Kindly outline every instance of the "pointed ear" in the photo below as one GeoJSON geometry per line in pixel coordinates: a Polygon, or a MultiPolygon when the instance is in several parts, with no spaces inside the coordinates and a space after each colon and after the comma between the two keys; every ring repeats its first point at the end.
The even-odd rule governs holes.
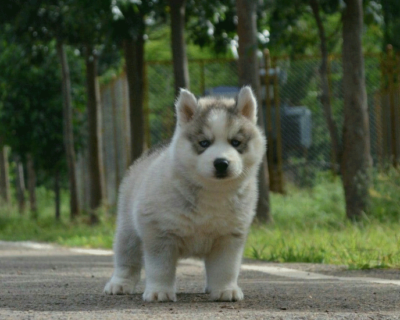
{"type": "Polygon", "coordinates": [[[257,102],[252,90],[250,86],[244,86],[240,91],[237,98],[237,103],[236,107],[239,113],[240,114],[247,118],[254,123],[258,122],[257,121],[257,102]]]}
{"type": "Polygon", "coordinates": [[[197,101],[194,95],[189,91],[185,89],[180,89],[180,93],[175,103],[178,121],[178,123],[186,123],[188,122],[192,119],[197,108],[197,101]]]}

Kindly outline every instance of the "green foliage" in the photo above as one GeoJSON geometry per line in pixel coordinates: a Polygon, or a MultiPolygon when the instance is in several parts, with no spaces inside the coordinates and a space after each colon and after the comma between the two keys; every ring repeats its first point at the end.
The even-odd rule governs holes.
{"type": "Polygon", "coordinates": [[[234,0],[224,1],[199,1],[195,1],[188,1],[187,10],[187,16],[189,17],[187,25],[187,30],[191,41],[202,48],[206,47],[211,48],[216,54],[226,54],[228,48],[235,37],[237,27],[236,22],[236,4],[234,0]]]}
{"type": "MultiPolygon", "coordinates": [[[[50,42],[45,45],[38,45],[32,51],[19,42],[9,40],[13,30],[7,25],[3,30],[0,47],[2,54],[0,58],[0,94],[1,98],[0,117],[0,134],[5,138],[5,143],[11,147],[14,154],[24,157],[28,154],[32,155],[39,174],[39,183],[43,183],[54,175],[55,170],[64,173],[66,168],[63,134],[63,123],[60,68],[54,41],[50,42]]],[[[73,82],[72,91],[75,108],[75,133],[77,138],[77,148],[81,145],[82,122],[85,122],[84,107],[86,98],[82,75],[83,68],[81,61],[71,53],[70,56],[74,62],[70,69],[73,82]]]]}
{"type": "MultiPolygon", "coordinates": [[[[153,25],[147,27],[147,39],[145,43],[145,60],[150,61],[172,61],[171,40],[171,34],[170,27],[166,25],[153,25]]],[[[195,44],[189,42],[189,36],[188,41],[186,49],[188,59],[208,59],[215,58],[215,54],[210,47],[205,47],[202,48],[195,44]]],[[[193,80],[191,77],[191,81],[193,80]]]]}
{"type": "Polygon", "coordinates": [[[400,40],[398,36],[400,31],[400,19],[399,15],[400,9],[400,2],[397,0],[380,0],[382,5],[384,22],[383,27],[384,37],[383,46],[385,50],[386,45],[391,44],[396,50],[400,50],[400,40]]]}

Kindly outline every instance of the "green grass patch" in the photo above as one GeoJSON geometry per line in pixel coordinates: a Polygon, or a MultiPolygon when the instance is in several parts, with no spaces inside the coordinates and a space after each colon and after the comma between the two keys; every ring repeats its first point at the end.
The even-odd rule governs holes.
{"type": "MultiPolygon", "coordinates": [[[[344,265],[353,269],[380,268],[400,268],[400,197],[398,197],[400,186],[400,174],[394,170],[373,175],[373,187],[370,191],[371,195],[370,210],[362,221],[355,224],[348,221],[345,217],[343,192],[340,179],[325,174],[317,177],[313,187],[304,189],[290,187],[286,195],[271,194],[271,199],[274,221],[273,225],[261,226],[254,225],[250,232],[245,250],[245,256],[268,261],[289,262],[322,263],[344,265]]],[[[89,225],[89,219],[86,215],[71,223],[68,213],[68,194],[62,193],[62,216],[59,222],[54,220],[53,193],[38,187],[39,218],[35,220],[29,218],[29,214],[19,215],[14,205],[8,206],[0,205],[0,240],[27,240],[56,243],[64,246],[96,248],[111,248],[115,229],[115,209],[104,209],[99,212],[100,224],[93,226],[89,225]]]]}
{"type": "Polygon", "coordinates": [[[400,199],[399,195],[400,174],[395,170],[384,173],[373,173],[373,186],[370,191],[371,198],[370,209],[361,222],[355,224],[348,221],[345,217],[344,195],[340,179],[327,175],[318,176],[314,187],[306,189],[289,188],[287,195],[271,194],[271,205],[273,209],[274,224],[267,226],[253,226],[249,236],[245,251],[245,257],[260,259],[268,261],[318,263],[345,265],[355,269],[400,267],[400,199]]]}
{"type": "Polygon", "coordinates": [[[112,246],[115,227],[115,216],[111,213],[115,210],[106,210],[103,208],[99,211],[100,223],[94,226],[90,225],[88,216],[84,214],[75,221],[71,222],[69,215],[69,198],[66,192],[62,192],[61,211],[61,217],[60,221],[55,221],[54,197],[53,192],[47,190],[43,188],[37,188],[38,208],[39,216],[36,220],[31,218],[28,210],[21,214],[19,213],[14,203],[8,206],[0,203],[0,240],[15,241],[29,241],[50,242],[71,247],[104,248],[111,248],[112,246]]]}

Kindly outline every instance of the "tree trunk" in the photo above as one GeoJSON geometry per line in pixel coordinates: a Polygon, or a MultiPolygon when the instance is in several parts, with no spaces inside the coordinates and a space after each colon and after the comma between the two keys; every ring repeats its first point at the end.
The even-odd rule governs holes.
{"type": "Polygon", "coordinates": [[[54,178],[54,184],[55,202],[55,218],[58,222],[60,219],[60,203],[61,205],[60,196],[60,181],[59,170],[56,170],[54,178]]]}
{"type": "Polygon", "coordinates": [[[100,96],[97,78],[97,55],[93,53],[93,47],[87,44],[86,49],[86,71],[87,89],[88,131],[88,136],[89,166],[88,170],[89,174],[89,205],[91,218],[91,222],[94,223],[98,222],[98,218],[95,211],[100,207],[105,197],[105,183],[102,151],[102,145],[101,128],[102,124],[101,111],[100,96]]]}
{"type": "MultiPolygon", "coordinates": [[[[258,111],[258,123],[265,133],[265,127],[260,96],[260,82],[258,61],[257,54],[257,28],[256,21],[257,17],[256,12],[257,6],[257,2],[252,0],[237,0],[236,3],[238,15],[238,25],[237,29],[239,38],[239,80],[241,86],[247,85],[251,85],[258,99],[259,104],[258,111]]],[[[257,205],[257,210],[256,217],[259,222],[272,222],[272,218],[270,213],[269,198],[269,187],[268,166],[266,156],[264,154],[263,162],[260,169],[258,182],[259,186],[259,197],[257,205]]]]}
{"type": "Polygon", "coordinates": [[[184,34],[185,26],[185,0],[170,0],[171,17],[171,43],[172,47],[173,63],[175,86],[175,96],[178,96],[180,88],[185,88],[189,89],[189,77],[188,64],[186,52],[186,47],[184,34]]]}
{"type": "Polygon", "coordinates": [[[29,153],[27,156],[27,163],[28,183],[29,196],[30,204],[30,209],[32,218],[37,219],[37,214],[38,214],[37,210],[36,193],[36,174],[32,157],[29,153]]]}
{"type": "Polygon", "coordinates": [[[9,203],[10,201],[10,194],[9,175],[8,154],[6,146],[5,146],[0,137],[0,197],[5,203],[9,203]]]}
{"type": "Polygon", "coordinates": [[[321,88],[322,92],[320,98],[323,108],[325,118],[329,132],[331,140],[333,157],[333,164],[335,167],[334,169],[337,173],[339,170],[339,166],[342,154],[340,141],[337,126],[334,120],[332,112],[330,92],[328,76],[328,53],[326,37],[323,23],[321,19],[319,8],[318,0],[310,0],[310,5],[312,9],[317,26],[319,34],[320,40],[320,47],[321,55],[322,59],[320,69],[319,69],[321,81],[321,88]]]}
{"type": "Polygon", "coordinates": [[[14,158],[15,164],[15,174],[16,192],[19,211],[21,215],[24,213],[25,209],[25,190],[24,173],[23,166],[18,156],[14,158]]]}
{"type": "Polygon", "coordinates": [[[362,0],[345,0],[346,6],[342,16],[343,26],[343,50],[342,54],[343,66],[344,117],[343,142],[342,172],[346,203],[346,214],[349,219],[354,220],[360,219],[367,209],[369,197],[369,190],[370,180],[369,175],[372,162],[370,151],[370,137],[367,98],[366,92],[364,62],[362,52],[362,37],[363,17],[362,0]]]}
{"type": "Polygon", "coordinates": [[[66,152],[68,170],[68,174],[70,197],[70,216],[72,221],[80,212],[77,184],[75,156],[73,131],[72,114],[72,107],[71,88],[69,68],[67,58],[62,41],[58,38],[57,43],[57,51],[60,61],[62,73],[62,84],[63,106],[63,127],[64,145],[66,152]]]}
{"type": "MultiPolygon", "coordinates": [[[[143,33],[135,39],[125,39],[124,44],[124,49],[129,96],[130,121],[131,139],[131,162],[135,161],[136,159],[140,157],[145,147],[143,99],[144,93],[143,94],[144,86],[144,46],[143,33]]],[[[143,31],[144,33],[144,21],[143,23],[143,31]]]]}

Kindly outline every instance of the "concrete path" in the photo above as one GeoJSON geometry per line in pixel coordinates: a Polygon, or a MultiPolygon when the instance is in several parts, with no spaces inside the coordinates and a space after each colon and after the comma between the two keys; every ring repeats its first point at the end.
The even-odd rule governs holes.
{"type": "Polygon", "coordinates": [[[0,319],[191,319],[336,319],[400,319],[400,270],[349,271],[337,266],[306,264],[283,264],[256,262],[250,260],[244,261],[240,281],[246,300],[235,303],[223,303],[209,302],[207,295],[202,293],[204,282],[203,267],[201,261],[185,260],[180,263],[177,276],[178,303],[143,303],[141,297],[144,287],[143,280],[137,288],[138,293],[131,296],[106,296],[101,292],[112,271],[111,251],[96,250],[69,249],[33,243],[16,243],[0,242],[0,319]]]}

